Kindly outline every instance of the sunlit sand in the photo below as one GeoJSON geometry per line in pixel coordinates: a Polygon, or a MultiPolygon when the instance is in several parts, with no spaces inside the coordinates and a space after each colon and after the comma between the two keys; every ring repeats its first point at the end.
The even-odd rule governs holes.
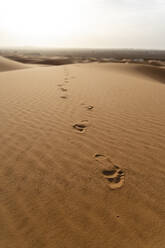
{"type": "Polygon", "coordinates": [[[165,200],[164,196],[165,126],[165,87],[164,83],[165,69],[158,67],[132,64],[94,63],[75,64],[56,66],[34,67],[5,59],[0,57],[0,193],[0,247],[5,248],[114,248],[163,248],[165,243],[164,220],[164,212],[165,200]]]}

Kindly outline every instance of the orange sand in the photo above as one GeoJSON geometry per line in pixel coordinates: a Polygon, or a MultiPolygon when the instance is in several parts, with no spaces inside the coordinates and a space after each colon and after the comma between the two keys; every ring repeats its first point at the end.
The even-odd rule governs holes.
{"type": "Polygon", "coordinates": [[[165,203],[165,98],[164,71],[159,72],[159,68],[125,64],[94,64],[79,64],[56,67],[46,67],[21,70],[0,73],[0,235],[0,247],[5,248],[123,248],[163,248],[165,243],[165,231],[164,227],[165,215],[164,209],[165,203]]]}

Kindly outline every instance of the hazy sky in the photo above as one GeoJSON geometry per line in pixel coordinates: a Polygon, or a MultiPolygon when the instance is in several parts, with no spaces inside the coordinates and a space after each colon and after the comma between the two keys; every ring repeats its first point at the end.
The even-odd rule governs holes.
{"type": "Polygon", "coordinates": [[[165,49],[165,0],[0,0],[0,46],[24,46],[67,47],[117,48],[148,48],[165,49]]]}

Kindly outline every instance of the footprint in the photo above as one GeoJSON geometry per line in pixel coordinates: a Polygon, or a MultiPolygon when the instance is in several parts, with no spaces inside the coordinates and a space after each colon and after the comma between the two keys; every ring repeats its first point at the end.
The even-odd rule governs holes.
{"type": "Polygon", "coordinates": [[[96,153],[94,156],[96,160],[97,161],[101,163],[103,162],[104,166],[106,162],[107,163],[108,163],[109,166],[109,161],[110,163],[109,158],[106,158],[106,156],[102,154],[96,153]]]}
{"type": "Polygon", "coordinates": [[[63,95],[64,96],[60,96],[60,98],[67,99],[67,96],[63,95]]]}
{"type": "Polygon", "coordinates": [[[87,106],[88,111],[89,110],[91,110],[95,107],[91,105],[87,106]]]}
{"type": "Polygon", "coordinates": [[[122,187],[123,185],[124,187],[125,177],[124,171],[117,166],[114,165],[112,169],[110,170],[103,170],[102,172],[104,176],[109,183],[109,187],[112,189],[117,189],[122,187]]]}
{"type": "Polygon", "coordinates": [[[65,92],[67,91],[67,89],[62,87],[61,90],[65,92]]]}
{"type": "Polygon", "coordinates": [[[82,121],[79,123],[74,124],[73,127],[75,129],[79,132],[84,133],[87,127],[87,123],[86,125],[87,121],[87,120],[83,121],[82,121]]]}
{"type": "Polygon", "coordinates": [[[101,154],[98,153],[94,155],[95,158],[105,169],[102,170],[102,173],[104,177],[108,182],[111,189],[117,189],[122,187],[123,185],[124,187],[125,179],[125,174],[123,170],[118,166],[113,164],[110,158],[109,158],[102,154],[101,154]],[[109,169],[106,169],[107,168],[109,169]]]}

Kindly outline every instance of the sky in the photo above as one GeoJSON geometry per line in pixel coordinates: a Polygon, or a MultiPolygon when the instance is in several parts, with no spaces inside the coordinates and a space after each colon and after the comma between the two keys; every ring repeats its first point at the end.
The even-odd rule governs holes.
{"type": "Polygon", "coordinates": [[[0,0],[0,47],[15,47],[19,46],[24,47],[32,47],[77,48],[129,48],[152,49],[165,49],[165,0],[0,0]]]}

